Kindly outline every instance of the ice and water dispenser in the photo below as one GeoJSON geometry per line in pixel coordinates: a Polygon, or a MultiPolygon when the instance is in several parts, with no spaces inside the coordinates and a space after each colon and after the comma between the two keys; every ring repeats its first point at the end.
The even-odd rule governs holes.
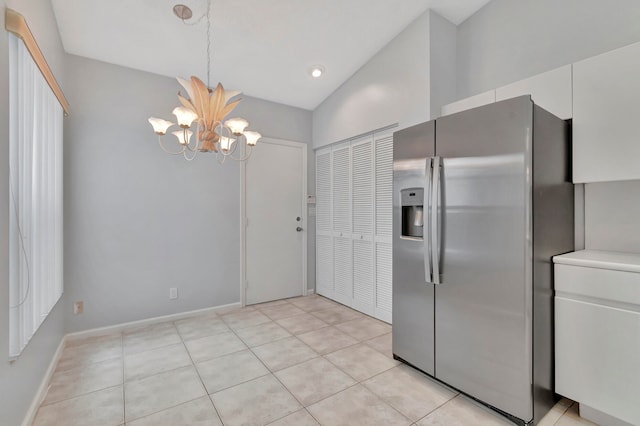
{"type": "Polygon", "coordinates": [[[402,237],[423,239],[424,219],[424,188],[409,188],[401,190],[402,224],[402,237]]]}

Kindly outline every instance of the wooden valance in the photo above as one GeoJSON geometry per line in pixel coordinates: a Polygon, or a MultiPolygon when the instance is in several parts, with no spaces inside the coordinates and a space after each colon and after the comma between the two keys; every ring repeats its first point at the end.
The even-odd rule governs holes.
{"type": "Polygon", "coordinates": [[[23,40],[26,47],[45,79],[57,98],[63,108],[65,115],[69,115],[69,104],[63,93],[41,51],[32,33],[29,28],[25,19],[22,15],[14,10],[7,7],[5,17],[5,26],[6,30],[14,34],[23,40]]]}

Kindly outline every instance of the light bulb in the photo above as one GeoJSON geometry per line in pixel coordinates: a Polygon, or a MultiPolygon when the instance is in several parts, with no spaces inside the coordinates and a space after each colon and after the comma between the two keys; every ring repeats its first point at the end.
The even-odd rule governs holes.
{"type": "Polygon", "coordinates": [[[242,135],[244,131],[249,124],[245,119],[239,118],[233,118],[227,120],[224,124],[228,127],[233,134],[237,136],[242,135]]]}
{"type": "Polygon", "coordinates": [[[155,133],[159,135],[165,135],[168,128],[174,125],[175,124],[171,122],[160,118],[150,117],[148,120],[149,122],[153,127],[155,133]]]}
{"type": "Polygon", "coordinates": [[[315,65],[317,66],[312,67],[310,71],[311,76],[314,78],[318,78],[322,76],[324,72],[324,68],[320,65],[315,65]]]}
{"type": "Polygon", "coordinates": [[[249,146],[254,146],[256,145],[258,141],[262,136],[260,133],[252,131],[246,131],[245,130],[244,135],[246,139],[246,144],[249,146]]]}
{"type": "Polygon", "coordinates": [[[178,123],[180,127],[186,128],[190,127],[193,121],[198,118],[198,115],[192,110],[185,107],[175,107],[172,113],[176,116],[178,123]]]}
{"type": "Polygon", "coordinates": [[[193,132],[189,130],[180,130],[172,132],[173,135],[175,135],[181,145],[185,145],[189,144],[190,138],[192,136],[193,132]],[[185,133],[186,135],[186,140],[185,137],[185,133]]]}
{"type": "Polygon", "coordinates": [[[230,151],[233,144],[236,140],[236,139],[225,137],[221,137],[220,140],[220,147],[222,151],[226,152],[230,151]]]}

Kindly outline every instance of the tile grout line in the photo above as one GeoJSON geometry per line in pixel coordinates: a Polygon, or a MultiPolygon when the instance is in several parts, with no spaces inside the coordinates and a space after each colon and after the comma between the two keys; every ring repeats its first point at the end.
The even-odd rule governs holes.
{"type": "MultiPolygon", "coordinates": [[[[191,354],[188,349],[185,341],[182,335],[181,335],[177,326],[174,321],[174,326],[181,340],[181,342],[188,356],[191,361],[191,364],[197,375],[199,379],[207,397],[211,403],[217,416],[222,424],[222,418],[210,395],[202,377],[191,354]]],[[[222,318],[219,319],[223,321],[222,318]]],[[[202,398],[200,397],[195,399],[202,398]]]]}
{"type": "Polygon", "coordinates": [[[576,404],[576,402],[572,402],[574,403],[569,404],[554,423],[554,426],[558,424],[560,421],[574,404],[576,404]]]}
{"type": "MultiPolygon", "coordinates": [[[[304,410],[304,406],[296,397],[286,386],[265,363],[253,350],[253,348],[249,347],[248,348],[248,349],[257,360],[266,368],[270,375],[276,379],[283,387],[298,403],[304,410]]],[[[281,419],[293,413],[287,413],[286,415],[274,420],[272,423],[281,419]]],[[[234,335],[235,333],[237,337],[241,339],[234,330],[233,329],[234,335]]],[[[265,375],[258,377],[259,378],[268,376],[266,375],[265,375]]],[[[271,320],[271,321],[275,323],[275,321],[271,320]]],[[[256,380],[257,378],[251,379],[256,380]]],[[[294,413],[298,411],[297,409],[294,413]]],[[[294,337],[296,336],[292,336],[290,337],[294,337]]],[[[304,342],[300,342],[303,343],[304,345],[304,342]]],[[[284,339],[279,339],[282,340],[284,339]]]]}
{"type": "Polygon", "coordinates": [[[122,401],[123,407],[122,414],[123,416],[122,421],[126,426],[126,402],[125,385],[126,387],[125,378],[125,365],[124,342],[124,334],[122,331],[120,334],[121,347],[122,367],[122,401]]]}
{"type": "MultiPolygon", "coordinates": [[[[131,420],[129,421],[133,421],[148,417],[161,412],[169,409],[174,408],[187,403],[192,402],[205,396],[199,396],[199,397],[160,409],[160,410],[149,413],[131,420]]],[[[133,380],[130,381],[132,382],[144,380],[157,375],[173,371],[184,368],[189,366],[181,366],[157,373],[144,377],[133,380]]],[[[189,352],[185,346],[185,350],[190,359],[192,363],[191,366],[194,368],[199,379],[202,381],[189,352]]],[[[133,353],[136,354],[146,352],[153,350],[165,348],[172,345],[176,345],[179,343],[172,343],[172,344],[163,346],[145,351],[133,353]]],[[[177,333],[180,338],[180,342],[184,345],[184,343],[175,323],[175,321],[170,321],[174,327],[177,333]]],[[[208,393],[203,385],[205,391],[205,395],[208,396],[208,393]]],[[[213,406],[215,411],[215,406],[212,401],[213,406]]],[[[217,409],[216,412],[217,415],[217,409]]]]}

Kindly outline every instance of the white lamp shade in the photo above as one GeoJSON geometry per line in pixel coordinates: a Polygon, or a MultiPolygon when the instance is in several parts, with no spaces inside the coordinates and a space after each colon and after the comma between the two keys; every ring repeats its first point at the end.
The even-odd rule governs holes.
{"type": "Polygon", "coordinates": [[[225,137],[221,137],[220,140],[220,147],[222,151],[227,152],[231,150],[231,148],[236,140],[232,138],[225,137]]]}
{"type": "Polygon", "coordinates": [[[175,135],[181,145],[186,145],[188,144],[193,133],[192,131],[188,130],[180,130],[172,132],[173,135],[175,135]]]}
{"type": "Polygon", "coordinates": [[[155,133],[159,135],[165,135],[168,128],[174,125],[175,124],[171,122],[160,118],[150,117],[148,120],[149,122],[153,127],[155,133]]]}
{"type": "Polygon", "coordinates": [[[197,114],[192,110],[185,107],[175,107],[172,113],[176,116],[179,125],[185,128],[190,127],[193,121],[198,118],[197,114]]]}
{"type": "Polygon", "coordinates": [[[230,119],[225,122],[225,126],[227,126],[233,134],[237,135],[241,135],[249,124],[245,119],[239,118],[233,118],[231,119],[230,119]]]}
{"type": "Polygon", "coordinates": [[[246,144],[249,146],[255,146],[260,138],[262,137],[260,133],[252,131],[246,131],[245,130],[244,135],[246,139],[246,144]]]}

